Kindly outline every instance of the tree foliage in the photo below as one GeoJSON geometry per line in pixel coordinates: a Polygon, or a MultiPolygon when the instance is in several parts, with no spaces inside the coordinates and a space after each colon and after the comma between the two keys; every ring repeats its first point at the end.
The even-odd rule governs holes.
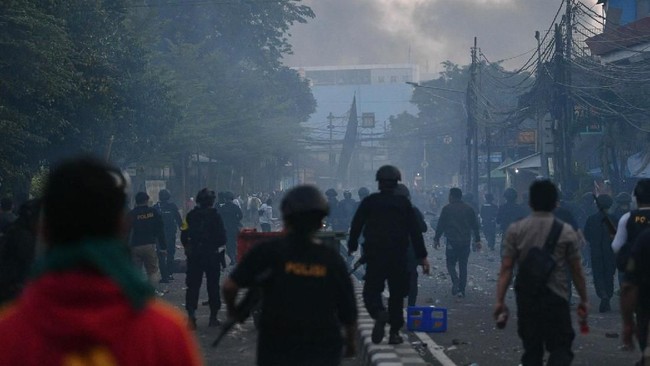
{"type": "MultiPolygon", "coordinates": [[[[466,96],[470,74],[469,64],[462,66],[446,61],[437,79],[422,82],[420,87],[415,87],[410,101],[418,106],[419,113],[416,117],[407,113],[391,118],[390,123],[391,129],[388,134],[391,147],[407,171],[423,172],[422,163],[426,159],[428,182],[443,185],[451,183],[455,175],[463,172],[467,159],[467,118],[468,110],[466,96]]],[[[530,81],[529,74],[515,75],[506,71],[498,64],[490,64],[482,63],[477,78],[479,87],[477,91],[477,121],[479,133],[479,146],[481,154],[486,154],[485,137],[486,132],[493,136],[492,144],[501,144],[501,149],[507,144],[506,137],[517,132],[519,120],[513,120],[518,114],[518,88],[530,81]]]]}
{"type": "Polygon", "coordinates": [[[29,181],[31,176],[49,163],[78,152],[90,152],[110,158],[123,166],[131,164],[157,164],[187,157],[188,153],[199,151],[236,166],[269,157],[281,159],[296,150],[292,142],[300,132],[299,124],[314,111],[315,102],[307,84],[292,70],[282,64],[282,56],[291,52],[287,31],[292,24],[313,17],[312,10],[296,1],[257,2],[253,1],[202,3],[184,0],[172,4],[162,0],[75,0],[62,2],[47,0],[10,0],[0,3],[0,139],[0,179],[29,181]]]}

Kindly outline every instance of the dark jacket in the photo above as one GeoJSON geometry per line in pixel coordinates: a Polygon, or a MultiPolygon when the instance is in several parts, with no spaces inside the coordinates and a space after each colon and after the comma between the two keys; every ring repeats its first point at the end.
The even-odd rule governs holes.
{"type": "MultiPolygon", "coordinates": [[[[408,267],[410,271],[415,270],[418,264],[416,259],[414,250],[413,245],[409,245],[407,250],[408,260],[408,267]]],[[[413,206],[413,209],[415,213],[420,230],[423,233],[427,232],[428,228],[426,222],[422,213],[417,207],[413,206]]]]}
{"type": "Polygon", "coordinates": [[[438,241],[444,234],[449,242],[458,243],[465,243],[470,244],[472,233],[476,242],[480,240],[478,220],[475,211],[469,205],[461,201],[455,201],[443,206],[437,226],[434,241],[438,241]]]}
{"type": "Polygon", "coordinates": [[[481,221],[484,230],[490,230],[494,232],[496,224],[496,219],[498,208],[495,204],[487,203],[482,206],[480,211],[481,221]]]}
{"type": "Polygon", "coordinates": [[[242,226],[241,221],[243,217],[243,213],[239,207],[231,201],[226,201],[223,205],[219,207],[218,212],[223,222],[224,227],[229,235],[236,235],[236,234],[242,226]]]}
{"type": "Polygon", "coordinates": [[[217,253],[220,247],[223,247],[226,243],[226,234],[223,222],[221,217],[215,208],[202,208],[196,207],[187,214],[186,219],[186,226],[181,233],[181,241],[186,250],[188,257],[194,255],[203,255],[217,253]]]}
{"type": "Polygon", "coordinates": [[[512,223],[521,219],[527,216],[527,210],[519,204],[512,202],[507,202],[499,207],[497,212],[496,223],[499,224],[501,230],[504,234],[508,228],[512,223]]]}
{"type": "Polygon", "coordinates": [[[164,229],[162,218],[156,209],[148,206],[137,206],[129,212],[127,217],[131,225],[131,232],[129,236],[129,244],[132,246],[138,246],[152,244],[156,244],[159,250],[167,250],[167,244],[165,240],[164,229]]]}
{"type": "MultiPolygon", "coordinates": [[[[612,276],[615,271],[615,256],[613,251],[611,245],[613,239],[604,221],[605,217],[603,213],[599,212],[588,217],[584,229],[584,236],[586,240],[590,245],[592,266],[594,274],[597,272],[602,275],[607,276],[612,276]]],[[[615,220],[614,214],[608,214],[609,219],[615,220]]]]}
{"type": "Polygon", "coordinates": [[[178,207],[174,203],[168,202],[158,202],[154,207],[161,215],[163,222],[165,232],[170,233],[174,235],[181,226],[182,224],[182,219],[180,215],[178,207]]]}
{"type": "Polygon", "coordinates": [[[373,252],[392,253],[405,257],[409,241],[412,245],[417,259],[425,258],[427,254],[419,223],[410,201],[404,196],[396,195],[389,191],[374,193],[365,198],[360,204],[352,221],[348,246],[350,251],[355,251],[358,247],[358,239],[362,231],[365,239],[364,249],[367,254],[373,252]]]}

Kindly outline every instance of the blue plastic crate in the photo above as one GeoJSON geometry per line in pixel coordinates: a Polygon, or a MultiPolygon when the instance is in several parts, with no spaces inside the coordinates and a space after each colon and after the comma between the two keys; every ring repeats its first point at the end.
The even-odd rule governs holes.
{"type": "Polygon", "coordinates": [[[430,306],[425,307],[409,306],[407,309],[407,328],[409,331],[430,332],[446,332],[447,328],[447,309],[438,307],[430,306]]]}

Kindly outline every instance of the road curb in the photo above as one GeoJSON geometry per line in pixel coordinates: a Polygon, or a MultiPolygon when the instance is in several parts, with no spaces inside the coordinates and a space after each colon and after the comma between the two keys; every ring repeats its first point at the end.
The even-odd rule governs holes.
{"type": "MultiPolygon", "coordinates": [[[[385,339],[381,344],[374,344],[371,340],[371,335],[374,322],[365,308],[362,296],[362,284],[355,278],[352,279],[355,287],[355,293],[359,315],[358,320],[358,333],[359,355],[363,365],[370,366],[426,366],[427,364],[417,351],[412,348],[408,342],[400,345],[388,345],[385,339]]],[[[403,334],[405,341],[410,338],[403,334]]]]}

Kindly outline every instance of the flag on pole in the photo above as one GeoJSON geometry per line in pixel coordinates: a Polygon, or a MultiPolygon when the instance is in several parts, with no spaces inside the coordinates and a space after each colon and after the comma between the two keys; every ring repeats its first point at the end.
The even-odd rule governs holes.
{"type": "Polygon", "coordinates": [[[348,177],[348,170],[352,155],[356,144],[358,124],[356,101],[356,95],[354,95],[352,104],[349,115],[347,127],[339,160],[338,173],[338,179],[340,184],[347,185],[348,177]]]}

